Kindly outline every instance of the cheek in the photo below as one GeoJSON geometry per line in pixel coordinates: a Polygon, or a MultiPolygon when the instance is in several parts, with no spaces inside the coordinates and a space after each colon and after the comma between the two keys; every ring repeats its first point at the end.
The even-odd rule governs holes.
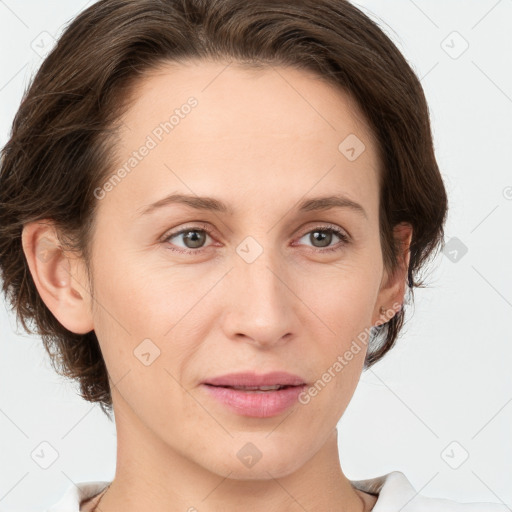
{"type": "Polygon", "coordinates": [[[309,276],[302,280],[301,291],[304,302],[318,315],[319,323],[324,325],[326,333],[341,335],[343,339],[351,335],[359,329],[363,329],[370,322],[379,286],[379,280],[374,268],[369,267],[359,264],[342,263],[331,267],[309,276]]]}
{"type": "MultiPolygon", "coordinates": [[[[155,386],[165,385],[171,378],[166,369],[177,378],[181,379],[181,370],[193,355],[200,340],[204,339],[208,326],[204,308],[209,302],[201,299],[215,283],[215,276],[210,275],[196,280],[197,275],[178,266],[156,266],[138,256],[130,257],[128,251],[120,251],[116,257],[97,258],[95,262],[95,311],[94,315],[95,331],[102,347],[107,366],[114,382],[130,371],[131,378],[138,378],[155,386]]],[[[146,390],[153,394],[154,388],[146,390]]]]}
{"type": "MultiPolygon", "coordinates": [[[[141,255],[130,254],[129,249],[121,247],[120,242],[111,237],[109,245],[103,245],[101,250],[96,251],[94,264],[95,270],[95,292],[96,312],[100,320],[104,318],[107,323],[113,323],[114,329],[123,331],[126,335],[150,337],[150,335],[161,335],[162,326],[156,321],[164,308],[168,314],[168,323],[171,324],[173,317],[172,311],[173,305],[177,303],[178,289],[180,298],[186,292],[176,280],[172,278],[173,270],[155,272],[141,255]],[[151,328],[152,332],[144,331],[151,328]]],[[[98,246],[102,245],[100,240],[98,246]]]]}
{"type": "Polygon", "coordinates": [[[370,338],[373,308],[378,291],[378,279],[375,274],[360,267],[353,267],[333,270],[332,275],[308,279],[304,282],[303,289],[308,307],[314,314],[308,312],[308,330],[317,347],[312,353],[312,365],[324,374],[318,377],[329,386],[332,392],[341,397],[351,393],[355,388],[360,377],[370,338]]]}

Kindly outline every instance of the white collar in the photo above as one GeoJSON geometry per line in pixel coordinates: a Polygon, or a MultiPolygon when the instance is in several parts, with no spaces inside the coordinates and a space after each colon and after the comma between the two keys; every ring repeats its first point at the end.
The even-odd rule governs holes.
{"type": "MultiPolygon", "coordinates": [[[[446,512],[511,512],[509,506],[493,503],[459,503],[451,500],[440,498],[431,498],[422,496],[417,492],[403,473],[399,471],[393,471],[386,474],[363,480],[349,480],[354,487],[371,494],[378,495],[377,501],[371,512],[394,512],[400,510],[404,512],[423,512],[427,511],[446,512]]],[[[106,481],[88,481],[71,485],[66,491],[59,502],[49,508],[46,512],[79,512],[80,503],[95,496],[105,489],[112,482],[106,481]]]]}

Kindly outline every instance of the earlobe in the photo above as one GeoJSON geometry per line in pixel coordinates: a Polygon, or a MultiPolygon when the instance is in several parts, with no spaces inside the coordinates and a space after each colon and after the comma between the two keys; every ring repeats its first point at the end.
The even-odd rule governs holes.
{"type": "Polygon", "coordinates": [[[47,220],[40,220],[24,225],[22,233],[22,245],[32,278],[39,294],[48,308],[60,323],[69,331],[79,334],[84,334],[94,329],[90,307],[91,302],[89,292],[83,278],[79,278],[80,261],[67,255],[61,246],[55,231],[53,223],[47,220]]]}

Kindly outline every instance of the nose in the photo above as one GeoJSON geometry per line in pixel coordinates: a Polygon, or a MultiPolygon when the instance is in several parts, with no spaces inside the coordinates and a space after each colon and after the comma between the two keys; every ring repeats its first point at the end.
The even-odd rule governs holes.
{"type": "Polygon", "coordinates": [[[257,346],[262,349],[267,349],[287,343],[293,336],[296,331],[297,325],[296,309],[298,300],[291,289],[288,273],[284,270],[285,266],[277,264],[275,260],[269,256],[270,251],[265,251],[255,260],[250,263],[236,256],[235,261],[235,268],[229,273],[229,277],[226,287],[229,298],[224,318],[224,330],[228,338],[235,340],[243,340],[257,346]]]}

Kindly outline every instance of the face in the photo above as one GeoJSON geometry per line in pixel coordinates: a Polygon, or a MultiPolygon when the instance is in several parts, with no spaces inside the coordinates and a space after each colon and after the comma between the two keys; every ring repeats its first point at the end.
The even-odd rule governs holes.
{"type": "MultiPolygon", "coordinates": [[[[379,230],[378,156],[373,138],[356,106],[345,94],[304,71],[281,67],[254,71],[220,63],[191,63],[162,67],[140,82],[122,124],[117,152],[116,177],[96,192],[98,207],[92,250],[94,300],[81,291],[83,310],[98,337],[110,376],[118,429],[138,431],[138,443],[145,437],[163,451],[179,455],[215,473],[245,479],[289,474],[311,458],[331,434],[353,395],[363,367],[367,346],[359,341],[356,352],[353,342],[379,320],[379,307],[389,308],[403,297],[403,274],[392,278],[383,267],[379,230]],[[248,398],[253,401],[262,400],[264,409],[227,406],[203,382],[235,371],[262,374],[276,371],[290,372],[307,384],[301,396],[287,405],[277,398],[248,398]],[[239,462],[241,448],[263,455],[253,468],[239,462]],[[313,200],[328,197],[332,203],[313,200]]],[[[55,314],[72,328],[71,314],[55,306],[55,314]]]]}

